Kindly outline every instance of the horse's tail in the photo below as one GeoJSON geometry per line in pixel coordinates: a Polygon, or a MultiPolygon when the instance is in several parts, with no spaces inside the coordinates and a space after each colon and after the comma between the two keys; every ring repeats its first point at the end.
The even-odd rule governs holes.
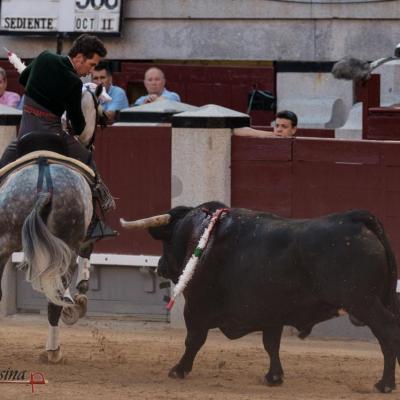
{"type": "Polygon", "coordinates": [[[25,258],[22,267],[26,269],[26,280],[31,283],[34,289],[44,293],[50,302],[62,306],[68,305],[62,299],[65,290],[63,279],[69,280],[68,274],[69,268],[74,257],[73,253],[65,242],[50,232],[42,218],[42,212],[45,206],[49,204],[51,197],[50,193],[41,192],[32,210],[25,220],[22,229],[22,246],[25,258]]]}

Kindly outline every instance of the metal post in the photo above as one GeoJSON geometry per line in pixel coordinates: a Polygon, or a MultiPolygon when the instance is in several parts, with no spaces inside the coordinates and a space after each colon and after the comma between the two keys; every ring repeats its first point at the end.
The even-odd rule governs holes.
{"type": "Polygon", "coordinates": [[[57,35],[57,46],[56,50],[57,54],[61,54],[63,49],[63,42],[65,37],[65,33],[63,32],[59,32],[57,35]]]}

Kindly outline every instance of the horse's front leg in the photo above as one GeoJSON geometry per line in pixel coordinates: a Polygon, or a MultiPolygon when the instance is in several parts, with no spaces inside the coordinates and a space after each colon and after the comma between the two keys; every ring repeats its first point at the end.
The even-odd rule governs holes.
{"type": "Polygon", "coordinates": [[[46,345],[46,351],[40,355],[40,360],[43,362],[54,364],[62,363],[63,357],[60,346],[59,333],[59,321],[61,313],[63,307],[54,304],[50,302],[48,304],[48,324],[49,322],[48,335],[46,345]]]}
{"type": "Polygon", "coordinates": [[[90,267],[90,257],[84,258],[80,256],[78,258],[78,269],[76,283],[76,287],[78,290],[79,294],[86,294],[86,293],[89,289],[90,267]]]}
{"type": "Polygon", "coordinates": [[[2,291],[1,286],[2,278],[5,267],[7,263],[7,259],[5,257],[1,257],[0,260],[0,302],[2,299],[2,291]]]}
{"type": "Polygon", "coordinates": [[[15,286],[15,282],[16,278],[14,268],[14,266],[11,262],[11,256],[12,252],[9,250],[7,251],[3,250],[0,254],[0,301],[2,300],[0,311],[3,315],[7,315],[14,312],[15,304],[14,299],[8,295],[10,289],[13,296],[12,286],[15,286]],[[3,283],[5,290],[5,297],[3,300],[3,293],[1,287],[1,282],[3,283]],[[5,274],[4,278],[3,276],[4,272],[5,274]]]}
{"type": "Polygon", "coordinates": [[[90,267],[90,257],[93,251],[93,243],[91,243],[86,246],[80,249],[79,253],[78,262],[78,270],[76,283],[76,287],[78,290],[79,294],[85,294],[89,289],[90,267]]]}
{"type": "Polygon", "coordinates": [[[77,278],[76,283],[76,287],[79,293],[74,296],[74,301],[79,309],[79,319],[86,315],[87,309],[87,298],[85,294],[89,290],[90,268],[90,257],[93,251],[93,242],[79,251],[78,264],[77,278]]]}
{"type": "MultiPolygon", "coordinates": [[[[79,319],[86,315],[87,309],[87,298],[85,294],[88,289],[88,284],[90,263],[89,259],[83,258],[79,255],[78,260],[77,282],[76,287],[78,289],[78,293],[74,295],[71,294],[69,284],[64,294],[64,300],[72,304],[69,306],[63,307],[62,311],[61,318],[64,323],[68,325],[72,325],[76,323],[79,319]]],[[[70,267],[71,275],[72,276],[77,264],[74,261],[70,267]]]]}

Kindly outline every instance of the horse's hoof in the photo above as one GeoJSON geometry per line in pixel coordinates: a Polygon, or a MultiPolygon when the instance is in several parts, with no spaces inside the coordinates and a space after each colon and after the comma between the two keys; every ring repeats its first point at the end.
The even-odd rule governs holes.
{"type": "Polygon", "coordinates": [[[89,289],[89,284],[88,280],[81,280],[77,286],[76,288],[77,288],[80,294],[85,294],[89,289]]]}
{"type": "Polygon", "coordinates": [[[79,313],[79,318],[81,318],[85,316],[87,312],[87,307],[88,299],[86,295],[82,294],[77,294],[74,296],[74,300],[78,309],[79,313]]]}
{"type": "Polygon", "coordinates": [[[80,316],[80,307],[74,304],[74,305],[63,307],[61,315],[61,320],[67,325],[71,325],[75,324],[78,320],[80,316]]]}
{"type": "Polygon", "coordinates": [[[41,353],[39,357],[40,362],[46,364],[60,364],[66,362],[64,361],[60,346],[57,350],[48,350],[41,353]]]}

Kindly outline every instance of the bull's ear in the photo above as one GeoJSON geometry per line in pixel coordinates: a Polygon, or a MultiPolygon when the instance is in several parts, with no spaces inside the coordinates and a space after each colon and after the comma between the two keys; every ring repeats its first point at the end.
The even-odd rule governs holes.
{"type": "Polygon", "coordinates": [[[149,234],[155,239],[158,240],[169,241],[172,237],[174,227],[177,222],[185,217],[187,213],[193,209],[192,207],[179,206],[169,210],[168,214],[172,217],[167,225],[156,227],[152,227],[148,229],[149,234]]]}
{"type": "Polygon", "coordinates": [[[171,220],[174,221],[175,221],[184,217],[187,213],[193,209],[193,207],[181,206],[177,206],[169,211],[168,214],[172,215],[171,216],[171,220]]]}

